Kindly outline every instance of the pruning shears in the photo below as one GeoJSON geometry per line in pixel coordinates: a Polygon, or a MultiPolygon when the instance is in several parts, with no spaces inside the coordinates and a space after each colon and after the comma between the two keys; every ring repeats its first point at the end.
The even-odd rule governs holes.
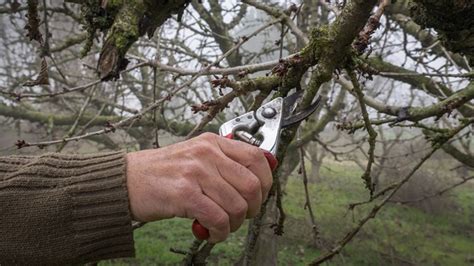
{"type": "MultiPolygon", "coordinates": [[[[275,170],[278,162],[273,158],[277,153],[279,144],[281,129],[291,126],[305,119],[315,112],[320,104],[321,98],[319,95],[312,104],[303,110],[296,112],[296,104],[298,100],[302,95],[304,91],[300,90],[285,98],[279,97],[263,105],[255,111],[248,112],[222,124],[219,130],[219,134],[227,138],[243,141],[252,145],[257,146],[274,156],[266,156],[272,170],[275,170]]],[[[209,239],[209,231],[196,220],[194,220],[192,227],[193,234],[197,239],[204,240],[209,239]]]]}

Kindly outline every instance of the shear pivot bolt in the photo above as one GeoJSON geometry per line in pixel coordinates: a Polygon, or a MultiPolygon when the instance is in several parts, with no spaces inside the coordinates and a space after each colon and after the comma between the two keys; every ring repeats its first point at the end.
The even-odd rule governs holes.
{"type": "Polygon", "coordinates": [[[275,116],[276,114],[276,110],[274,108],[268,107],[266,108],[264,108],[262,112],[263,117],[267,118],[271,118],[275,116]]]}

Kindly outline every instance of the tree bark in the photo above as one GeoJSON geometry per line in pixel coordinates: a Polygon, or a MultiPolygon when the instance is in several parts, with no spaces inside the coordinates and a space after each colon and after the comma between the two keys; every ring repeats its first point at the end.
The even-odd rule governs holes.
{"type": "Polygon", "coordinates": [[[413,0],[410,5],[412,16],[416,23],[424,27],[430,27],[435,29],[439,34],[441,40],[448,50],[464,54],[468,58],[470,65],[474,65],[474,2],[469,0],[413,0]]]}

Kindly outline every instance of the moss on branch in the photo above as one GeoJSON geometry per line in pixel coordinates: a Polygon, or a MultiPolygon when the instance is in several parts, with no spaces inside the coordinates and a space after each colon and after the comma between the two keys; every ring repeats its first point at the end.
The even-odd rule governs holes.
{"type": "MultiPolygon", "coordinates": [[[[441,99],[452,96],[454,93],[452,90],[443,84],[436,82],[432,79],[428,77],[420,75],[412,75],[418,73],[407,69],[397,66],[385,61],[378,57],[372,57],[368,59],[363,61],[360,67],[364,68],[370,72],[387,72],[394,73],[407,74],[408,75],[390,76],[390,78],[412,85],[415,88],[425,91],[425,92],[441,99]],[[364,64],[368,64],[366,66],[362,65],[364,64]]],[[[474,110],[470,107],[464,105],[464,103],[457,107],[462,114],[467,117],[474,116],[474,110]]]]}
{"type": "MultiPolygon", "coordinates": [[[[77,115],[57,114],[26,110],[23,108],[15,107],[0,103],[0,116],[9,117],[29,121],[35,123],[39,123],[44,125],[53,124],[56,126],[69,126],[73,124],[76,119],[77,115]]],[[[104,126],[108,123],[114,123],[120,121],[123,117],[111,115],[107,115],[95,116],[95,114],[85,113],[78,121],[78,125],[82,126],[87,124],[90,126],[104,126]]],[[[158,123],[158,128],[169,131],[178,136],[185,136],[193,129],[194,125],[188,122],[177,122],[175,121],[166,123],[160,120],[158,123]]],[[[150,119],[141,119],[133,123],[134,128],[142,126],[147,127],[154,127],[155,125],[150,119]]],[[[217,125],[208,125],[205,130],[211,132],[217,132],[218,130],[217,125]]]]}
{"type": "Polygon", "coordinates": [[[129,0],[131,1],[117,0],[104,1],[96,0],[89,0],[82,3],[82,15],[86,31],[88,32],[88,36],[83,54],[87,53],[92,45],[97,30],[107,32],[104,44],[101,50],[98,66],[98,71],[102,80],[118,78],[120,70],[124,69],[127,63],[125,56],[129,48],[142,36],[147,32],[150,38],[158,26],[162,25],[172,14],[181,13],[191,0],[164,1],[144,0],[129,0]]]}
{"type": "MultiPolygon", "coordinates": [[[[397,66],[383,60],[379,57],[371,57],[366,60],[362,61],[367,64],[370,69],[366,69],[369,73],[374,71],[379,72],[389,72],[393,73],[408,74],[394,77],[391,76],[390,78],[409,84],[415,87],[419,88],[432,95],[439,97],[449,96],[453,94],[453,93],[449,88],[442,84],[438,82],[436,82],[431,78],[420,75],[413,75],[418,73],[399,66],[397,66]]],[[[360,66],[364,69],[364,64],[360,66]]]]}
{"type": "Polygon", "coordinates": [[[460,107],[474,98],[474,82],[471,82],[467,87],[460,91],[452,95],[444,100],[432,105],[425,107],[412,107],[408,109],[408,115],[407,113],[408,120],[414,121],[418,121],[424,119],[428,117],[440,117],[447,112],[448,114],[460,107]]]}
{"type": "Polygon", "coordinates": [[[467,0],[412,0],[409,4],[413,20],[421,26],[434,28],[439,34],[441,40],[448,50],[461,53],[466,55],[471,65],[474,65],[474,2],[467,0]]]}
{"type": "Polygon", "coordinates": [[[444,151],[449,154],[455,159],[463,164],[468,166],[474,169],[474,156],[462,152],[452,144],[448,143],[442,145],[443,152],[444,151]]]}

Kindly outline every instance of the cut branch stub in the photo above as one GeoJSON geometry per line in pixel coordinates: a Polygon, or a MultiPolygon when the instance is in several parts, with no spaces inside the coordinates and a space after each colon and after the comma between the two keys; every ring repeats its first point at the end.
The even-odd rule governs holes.
{"type": "Polygon", "coordinates": [[[32,86],[41,85],[50,85],[49,81],[48,66],[46,59],[43,57],[41,60],[41,68],[39,73],[35,80],[28,81],[23,84],[23,86],[32,87],[32,86]]]}
{"type": "Polygon", "coordinates": [[[15,147],[16,145],[18,149],[25,148],[23,147],[27,147],[30,145],[24,140],[17,140],[15,143],[15,147]]]}
{"type": "Polygon", "coordinates": [[[171,15],[183,11],[189,2],[189,0],[171,1],[155,1],[150,0],[146,1],[130,1],[124,2],[117,14],[109,30],[100,54],[97,69],[101,80],[118,79],[121,70],[125,68],[129,61],[124,58],[129,49],[140,37],[146,33],[151,36],[158,26],[162,25],[171,15]]]}

